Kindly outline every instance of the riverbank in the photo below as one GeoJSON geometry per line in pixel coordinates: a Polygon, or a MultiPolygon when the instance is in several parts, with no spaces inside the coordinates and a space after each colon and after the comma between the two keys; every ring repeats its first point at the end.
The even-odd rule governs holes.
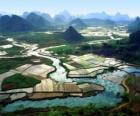
{"type": "MultiPolygon", "coordinates": [[[[51,81],[46,82],[48,78],[45,78],[40,84],[36,85],[40,87],[36,88],[33,88],[33,90],[37,90],[39,92],[33,93],[34,92],[28,93],[30,99],[26,99],[22,98],[6,105],[3,109],[4,112],[12,112],[18,110],[22,110],[28,108],[42,108],[59,106],[72,107],[85,106],[89,104],[93,104],[97,107],[104,107],[108,106],[110,107],[114,106],[122,101],[121,95],[123,95],[124,91],[123,87],[119,83],[123,78],[125,72],[126,68],[120,71],[111,71],[110,73],[106,74],[100,74],[95,78],[90,78],[92,79],[86,78],[76,78],[78,79],[72,78],[68,78],[68,72],[66,68],[63,65],[60,59],[52,55],[47,53],[44,48],[39,49],[39,48],[27,51],[27,55],[29,56],[33,56],[41,58],[46,58],[52,61],[52,66],[55,67],[55,71],[54,71],[49,74],[49,78],[55,82],[56,83],[52,84],[53,82],[49,83],[47,83],[51,81]],[[58,94],[53,93],[47,94],[42,92],[44,92],[48,90],[54,92],[57,90],[64,93],[63,95],[62,94],[62,93],[58,94]],[[98,90],[98,87],[104,88],[104,91],[99,92],[95,90],[96,86],[98,90]],[[78,93],[79,97],[75,97],[77,93],[72,93],[76,90],[72,87],[76,87],[78,91],[74,92],[81,92],[80,94],[78,93]],[[87,95],[91,95],[89,97],[85,96],[81,97],[81,93],[84,93],[84,91],[87,95]],[[64,92],[70,92],[69,94],[65,94],[66,93],[64,92]],[[60,99],[60,94],[62,95],[63,97],[61,98],[60,99]],[[116,81],[113,81],[115,77],[116,81]],[[50,96],[54,99],[49,99],[51,98],[50,96]],[[36,100],[31,100],[31,99],[35,99],[36,100]],[[41,95],[41,99],[39,99],[40,97],[41,95]]],[[[97,56],[96,55],[97,62],[99,66],[103,61],[104,64],[104,57],[103,60],[97,56]]],[[[92,59],[87,59],[88,58],[86,57],[90,55],[84,55],[86,59],[90,61],[90,65],[93,61],[94,64],[95,60],[90,57],[92,59]]],[[[108,58],[106,63],[110,66],[111,63],[113,65],[115,60],[112,61],[114,62],[109,62],[108,58]]],[[[131,70],[136,70],[132,68],[132,69],[128,70],[131,72],[131,70]]],[[[91,65],[95,67],[95,64],[91,65]]]]}
{"type": "Polygon", "coordinates": [[[129,93],[129,88],[126,83],[127,79],[129,78],[127,77],[123,79],[121,84],[123,85],[126,90],[126,93],[129,93]]]}

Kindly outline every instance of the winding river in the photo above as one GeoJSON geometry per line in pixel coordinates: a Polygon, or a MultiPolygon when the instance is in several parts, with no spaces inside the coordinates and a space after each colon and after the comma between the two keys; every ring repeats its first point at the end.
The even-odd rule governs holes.
{"type": "Polygon", "coordinates": [[[55,80],[61,82],[73,82],[71,81],[78,82],[87,82],[99,84],[105,87],[105,91],[96,95],[97,96],[83,97],[85,98],[77,97],[58,98],[57,98],[50,100],[47,99],[43,100],[34,101],[30,100],[19,100],[9,104],[4,107],[3,110],[5,112],[10,112],[18,110],[20,110],[28,108],[43,108],[57,106],[64,106],[71,107],[80,106],[84,106],[92,103],[95,104],[96,107],[108,107],[113,106],[122,101],[121,95],[124,93],[124,88],[118,83],[113,82],[113,80],[105,79],[112,75],[115,75],[116,78],[119,77],[120,83],[123,79],[124,75],[126,75],[126,72],[124,71],[131,72],[137,72],[138,75],[140,73],[140,69],[133,67],[124,67],[124,69],[122,71],[118,70],[111,73],[101,74],[103,75],[98,75],[96,79],[73,79],[67,78],[67,72],[65,68],[61,65],[61,61],[58,59],[54,57],[46,55],[42,53],[37,52],[37,50],[34,51],[30,52],[30,55],[34,55],[40,57],[47,58],[53,61],[53,66],[57,67],[56,68],[56,71],[51,74],[50,77],[55,80]]]}

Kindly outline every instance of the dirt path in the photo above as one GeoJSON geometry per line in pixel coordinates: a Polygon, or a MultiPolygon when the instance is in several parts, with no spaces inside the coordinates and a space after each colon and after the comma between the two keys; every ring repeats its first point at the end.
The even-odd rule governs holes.
{"type": "Polygon", "coordinates": [[[125,78],[122,82],[122,84],[125,88],[127,93],[129,93],[130,90],[129,89],[127,85],[126,84],[126,80],[129,78],[125,78]]]}

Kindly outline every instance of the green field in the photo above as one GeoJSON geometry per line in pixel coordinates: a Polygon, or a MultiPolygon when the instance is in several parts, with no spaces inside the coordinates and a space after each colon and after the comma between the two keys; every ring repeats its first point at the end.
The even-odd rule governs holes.
{"type": "Polygon", "coordinates": [[[24,76],[20,74],[16,74],[12,76],[5,79],[2,83],[2,90],[9,90],[14,89],[25,88],[32,87],[41,82],[39,81],[41,80],[38,80],[32,77],[24,76]]]}
{"type": "Polygon", "coordinates": [[[50,61],[52,60],[46,58],[42,58],[41,61],[41,63],[43,63],[47,65],[52,66],[53,62],[54,61],[50,61]]]}
{"type": "Polygon", "coordinates": [[[48,33],[38,32],[29,32],[25,33],[18,33],[10,34],[9,37],[13,37],[14,38],[18,41],[28,43],[38,44],[42,47],[46,46],[59,45],[63,43],[66,43],[66,41],[61,37],[59,33],[47,34],[48,33]]]}
{"type": "Polygon", "coordinates": [[[52,51],[52,52],[60,55],[71,54],[75,51],[74,47],[70,46],[71,45],[67,45],[65,46],[54,48],[47,49],[50,51],[52,51]]]}
{"type": "MultiPolygon", "coordinates": [[[[18,67],[25,64],[37,64],[31,61],[33,60],[30,60],[35,58],[36,60],[36,57],[32,56],[33,57],[28,57],[16,58],[2,59],[0,59],[0,74],[6,72],[10,70],[18,67]]],[[[52,65],[53,62],[51,60],[42,58],[40,59],[41,61],[39,62],[44,63],[47,65],[53,66],[52,65]]]]}
{"type": "Polygon", "coordinates": [[[31,59],[30,61],[30,56],[29,58],[25,57],[26,58],[18,58],[4,59],[0,59],[0,74],[8,71],[15,68],[25,64],[28,63],[32,63],[31,59]]]}
{"type": "Polygon", "coordinates": [[[6,45],[11,43],[7,41],[6,42],[5,38],[1,38],[0,36],[0,45],[6,45]]]}
{"type": "Polygon", "coordinates": [[[8,54],[8,56],[21,55],[22,53],[23,50],[24,52],[24,48],[16,46],[11,47],[13,48],[1,49],[7,52],[8,54]]]}

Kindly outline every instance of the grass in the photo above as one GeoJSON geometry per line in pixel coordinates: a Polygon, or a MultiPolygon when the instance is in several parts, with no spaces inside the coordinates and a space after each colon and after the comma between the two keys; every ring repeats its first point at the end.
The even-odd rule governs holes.
{"type": "Polygon", "coordinates": [[[6,42],[5,38],[1,38],[0,36],[0,45],[6,45],[11,43],[7,41],[6,42]]]}
{"type": "Polygon", "coordinates": [[[54,61],[49,60],[51,59],[44,58],[42,60],[41,58],[41,63],[43,63],[47,65],[52,66],[53,62],[54,61]]]}
{"type": "Polygon", "coordinates": [[[110,37],[106,36],[88,36],[90,37],[86,37],[85,41],[88,42],[86,41],[91,41],[104,40],[110,40],[110,37]]]}
{"type": "MultiPolygon", "coordinates": [[[[27,57],[15,58],[1,59],[0,60],[0,74],[1,74],[10,70],[18,67],[25,64],[37,64],[33,62],[32,59],[36,59],[38,57],[33,56],[31,57],[27,57]]],[[[44,64],[52,66],[53,62],[49,59],[43,58],[40,59],[42,64],[43,62],[44,64]]]]}
{"type": "Polygon", "coordinates": [[[16,46],[11,47],[13,48],[4,49],[8,54],[10,56],[17,55],[21,55],[23,50],[24,50],[24,48],[16,46]]]}
{"type": "Polygon", "coordinates": [[[112,108],[113,107],[96,108],[94,105],[90,104],[89,105],[82,107],[75,107],[71,108],[65,107],[54,107],[42,109],[41,108],[39,109],[35,108],[37,109],[30,108],[20,111],[11,112],[7,113],[3,113],[4,116],[23,116],[27,115],[36,116],[139,116],[139,112],[136,112],[129,108],[132,106],[128,106],[124,108],[118,110],[112,111],[111,112],[112,108]]]}
{"type": "Polygon", "coordinates": [[[41,80],[38,80],[32,77],[24,76],[20,74],[16,74],[12,76],[5,79],[2,83],[2,90],[7,90],[16,89],[25,88],[32,87],[41,82],[39,81],[41,80]]]}
{"type": "Polygon", "coordinates": [[[72,61],[67,58],[69,57],[65,57],[60,60],[64,63],[68,63],[66,62],[72,61]]]}
{"type": "Polygon", "coordinates": [[[69,45],[65,46],[64,46],[56,48],[50,48],[49,50],[53,52],[54,53],[61,55],[63,54],[63,55],[67,54],[71,54],[75,51],[73,47],[69,45]]]}
{"type": "Polygon", "coordinates": [[[132,103],[136,103],[139,102],[140,104],[140,96],[136,96],[135,93],[140,91],[140,83],[139,85],[140,81],[140,77],[130,76],[126,76],[128,77],[126,81],[126,85],[128,86],[130,92],[129,93],[129,99],[132,103]]]}
{"type": "Polygon", "coordinates": [[[69,43],[71,42],[66,41],[64,36],[63,36],[61,32],[57,32],[50,34],[45,33],[41,32],[28,32],[24,33],[25,32],[21,33],[17,33],[7,34],[5,36],[14,38],[17,41],[28,43],[39,44],[40,47],[46,47],[58,45],[67,44],[71,45],[72,44],[79,44],[83,42],[91,41],[96,40],[107,40],[110,38],[106,36],[99,37],[97,36],[98,37],[94,36],[96,37],[85,37],[85,39],[84,39],[77,43],[78,42],[69,43]]]}
{"type": "Polygon", "coordinates": [[[128,78],[126,82],[130,89],[134,91],[137,91],[138,90],[139,92],[140,88],[140,83],[139,85],[140,81],[140,77],[130,76],[128,76],[128,78]]]}
{"type": "Polygon", "coordinates": [[[24,57],[22,58],[18,58],[4,59],[0,59],[0,74],[8,71],[15,68],[28,63],[32,63],[31,59],[30,61],[31,57],[24,57]]]}
{"type": "Polygon", "coordinates": [[[16,40],[22,42],[20,41],[27,43],[34,43],[38,44],[42,47],[57,45],[59,45],[63,43],[66,43],[64,39],[62,39],[60,35],[58,33],[50,34],[45,33],[41,32],[27,32],[25,33],[19,33],[11,35],[10,36],[16,39],[16,40]]]}

